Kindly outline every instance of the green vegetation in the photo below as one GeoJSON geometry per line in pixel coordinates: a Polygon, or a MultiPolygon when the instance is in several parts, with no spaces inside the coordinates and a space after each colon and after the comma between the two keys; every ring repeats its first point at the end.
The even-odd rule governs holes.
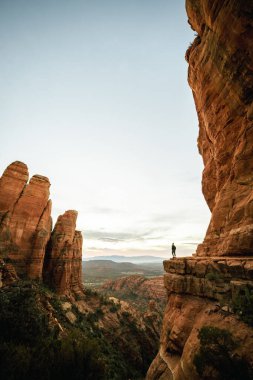
{"type": "Polygon", "coordinates": [[[126,311],[123,311],[122,314],[121,314],[123,318],[128,318],[130,315],[130,313],[126,311]]]}
{"type": "Polygon", "coordinates": [[[244,287],[246,288],[242,289],[232,302],[231,306],[233,310],[240,318],[243,321],[251,326],[253,326],[253,290],[248,287],[244,287]]]}
{"type": "Polygon", "coordinates": [[[121,304],[119,303],[117,303],[117,304],[113,302],[109,309],[110,312],[115,313],[121,308],[121,304]]]}
{"type": "Polygon", "coordinates": [[[253,380],[253,373],[252,369],[247,361],[235,354],[235,350],[238,346],[231,333],[226,330],[211,326],[206,326],[200,329],[198,337],[200,340],[200,348],[194,359],[194,364],[202,380],[253,380]]]}
{"type": "Polygon", "coordinates": [[[208,279],[210,281],[219,281],[223,280],[223,276],[217,272],[209,272],[208,274],[207,272],[206,279],[208,279]]]}
{"type": "Polygon", "coordinates": [[[46,292],[42,287],[38,292],[38,287],[31,282],[24,282],[12,287],[5,292],[1,290],[0,295],[0,377],[10,380],[37,379],[39,380],[60,378],[65,379],[100,379],[105,379],[106,365],[104,361],[100,359],[99,350],[98,346],[95,340],[91,337],[78,334],[74,329],[60,339],[57,338],[59,331],[58,324],[49,328],[49,319],[46,313],[40,306],[40,302],[46,302],[45,296],[46,292]]]}
{"type": "Polygon", "coordinates": [[[72,305],[72,309],[77,319],[73,325],[69,322],[62,308],[62,303],[70,300],[58,297],[48,289],[36,282],[30,281],[19,281],[18,283],[0,290],[0,378],[11,380],[48,380],[60,378],[63,380],[68,379],[102,380],[143,379],[149,365],[155,354],[153,347],[147,336],[136,327],[136,331],[132,329],[130,318],[124,318],[126,323],[120,327],[116,335],[112,328],[105,331],[98,328],[98,321],[105,317],[101,307],[105,310],[115,307],[120,308],[104,296],[100,296],[90,290],[85,297],[90,297],[90,305],[95,304],[93,311],[86,316],[80,313],[76,306],[72,305]],[[143,344],[146,350],[140,350],[143,344]]]}

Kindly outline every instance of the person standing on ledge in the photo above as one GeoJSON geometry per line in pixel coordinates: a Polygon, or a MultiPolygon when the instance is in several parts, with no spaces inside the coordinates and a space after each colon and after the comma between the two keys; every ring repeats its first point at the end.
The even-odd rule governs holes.
{"type": "Polygon", "coordinates": [[[172,257],[175,258],[176,256],[176,247],[173,241],[172,246],[172,257]]]}

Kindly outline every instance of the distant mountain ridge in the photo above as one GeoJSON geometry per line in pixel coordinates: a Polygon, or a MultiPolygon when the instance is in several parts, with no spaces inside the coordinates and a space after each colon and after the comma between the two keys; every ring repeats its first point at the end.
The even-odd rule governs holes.
{"type": "Polygon", "coordinates": [[[163,263],[161,262],[167,258],[152,256],[145,255],[141,256],[131,256],[115,255],[111,255],[109,256],[96,256],[88,258],[83,258],[83,261],[87,261],[104,260],[108,260],[116,262],[125,262],[137,264],[144,263],[163,263]]]}

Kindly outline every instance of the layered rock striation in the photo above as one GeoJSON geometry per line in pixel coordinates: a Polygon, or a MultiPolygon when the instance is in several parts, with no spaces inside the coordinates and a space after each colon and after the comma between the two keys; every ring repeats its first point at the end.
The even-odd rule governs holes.
{"type": "MultiPolygon", "coordinates": [[[[253,294],[253,258],[210,257],[202,258],[186,258],[174,259],[164,262],[165,271],[164,282],[168,295],[168,302],[164,313],[163,324],[160,339],[160,345],[159,352],[148,371],[146,380],[161,380],[165,379],[182,380],[201,380],[202,378],[197,372],[194,362],[194,358],[200,347],[199,332],[202,327],[210,326],[225,330],[231,333],[238,346],[235,353],[235,358],[241,358],[253,368],[253,328],[241,318],[235,311],[235,307],[247,300],[247,294],[253,294]]],[[[207,379],[221,378],[211,376],[207,379]]]]}
{"type": "MultiPolygon", "coordinates": [[[[253,30],[253,1],[215,0],[211,1],[199,0],[185,0],[190,25],[198,34],[186,53],[186,58],[189,64],[188,79],[193,92],[199,123],[198,147],[204,163],[202,186],[204,196],[212,214],[210,223],[203,243],[198,246],[196,254],[192,257],[168,260],[164,262],[165,275],[164,282],[168,297],[168,302],[164,315],[159,352],[148,371],[147,380],[161,380],[165,379],[182,380],[192,380],[224,378],[213,368],[208,368],[209,374],[202,375],[198,372],[194,358],[200,347],[199,332],[203,327],[210,326],[227,331],[237,344],[233,354],[234,360],[241,360],[245,367],[240,369],[246,371],[246,363],[253,368],[253,320],[252,316],[253,298],[253,170],[253,52],[252,48],[253,30]]],[[[252,378],[252,374],[243,378],[252,378]]]]}
{"type": "Polygon", "coordinates": [[[45,279],[60,293],[65,293],[72,290],[76,291],[81,289],[81,271],[82,237],[80,231],[75,231],[77,212],[68,210],[64,215],[59,217],[52,233],[51,202],[49,195],[50,182],[47,178],[40,175],[34,175],[28,183],[29,176],[28,169],[24,163],[17,161],[7,167],[0,179],[0,257],[5,268],[9,267],[8,272],[14,276],[40,280],[45,279]]]}
{"type": "Polygon", "coordinates": [[[77,212],[73,210],[68,210],[63,215],[59,216],[50,238],[46,252],[46,256],[44,264],[44,277],[47,283],[51,283],[54,288],[60,293],[64,293],[67,289],[77,293],[82,291],[82,266],[80,265],[82,260],[82,236],[81,232],[75,230],[77,216],[77,212]]]}
{"type": "Polygon", "coordinates": [[[253,157],[252,153],[253,137],[253,52],[252,48],[253,30],[253,5],[251,1],[232,1],[216,0],[212,1],[194,0],[186,0],[186,7],[191,27],[197,32],[197,36],[186,52],[186,58],[189,64],[188,80],[192,89],[199,121],[199,130],[198,147],[203,159],[204,165],[202,184],[203,193],[212,214],[211,220],[204,242],[198,248],[198,255],[206,256],[219,255],[237,255],[253,254],[253,196],[252,192],[253,178],[253,157]]]}

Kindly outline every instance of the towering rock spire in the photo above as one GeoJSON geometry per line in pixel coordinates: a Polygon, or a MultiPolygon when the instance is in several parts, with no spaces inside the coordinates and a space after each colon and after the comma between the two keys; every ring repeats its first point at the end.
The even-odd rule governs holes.
{"type": "Polygon", "coordinates": [[[80,232],[75,231],[77,212],[73,211],[68,211],[63,215],[59,217],[52,235],[51,200],[49,200],[49,191],[50,183],[47,177],[35,174],[28,183],[29,174],[27,166],[21,162],[17,161],[8,166],[0,180],[0,258],[4,260],[18,276],[41,280],[45,278],[59,293],[79,292],[83,289],[81,284],[82,236],[80,232]],[[45,263],[45,254],[47,250],[47,255],[45,263]]]}
{"type": "Polygon", "coordinates": [[[70,210],[59,216],[53,231],[47,248],[44,271],[45,280],[51,284],[55,288],[58,293],[63,294],[69,291],[73,291],[76,293],[80,292],[82,288],[81,279],[81,264],[80,266],[82,255],[82,237],[81,232],[75,230],[76,226],[77,212],[73,210],[70,210]]]}

